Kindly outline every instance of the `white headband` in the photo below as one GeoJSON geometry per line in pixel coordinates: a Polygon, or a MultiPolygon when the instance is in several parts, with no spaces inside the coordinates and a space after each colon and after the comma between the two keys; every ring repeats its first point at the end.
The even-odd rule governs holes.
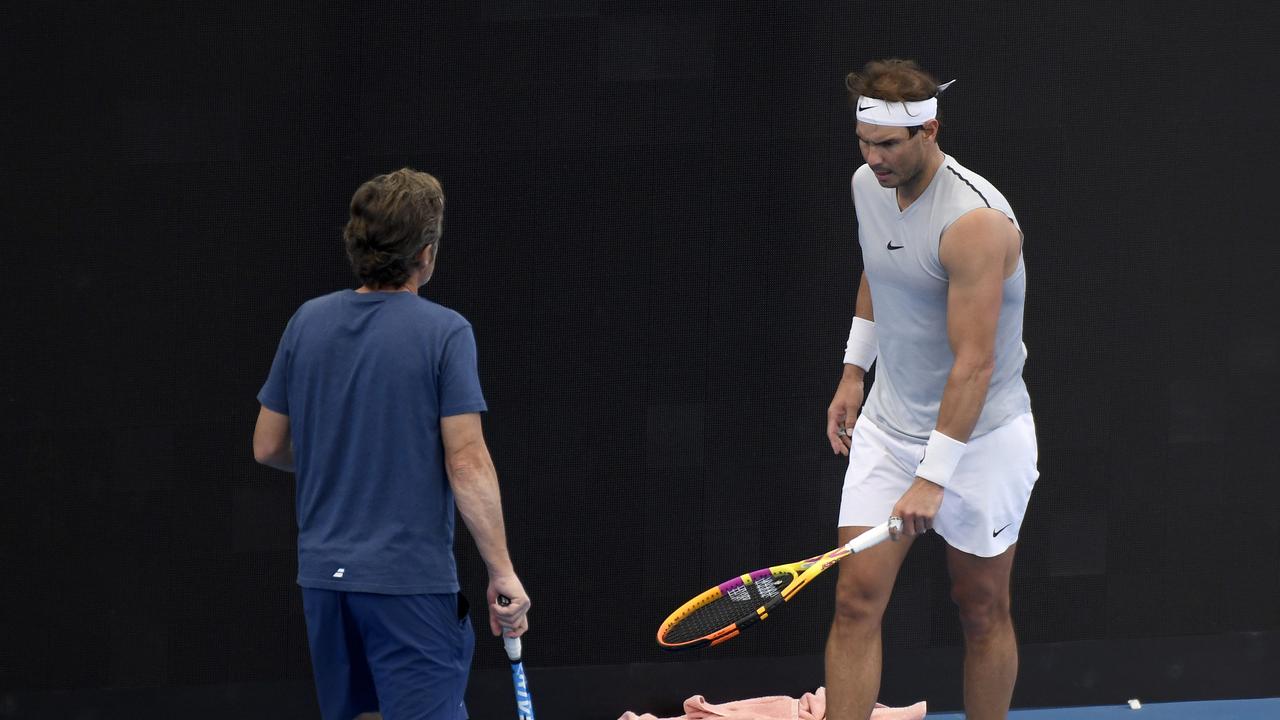
{"type": "Polygon", "coordinates": [[[911,127],[920,125],[937,117],[938,96],[956,81],[954,80],[939,85],[935,96],[921,101],[890,102],[875,98],[859,96],[856,107],[856,120],[876,125],[900,127],[911,127]]]}

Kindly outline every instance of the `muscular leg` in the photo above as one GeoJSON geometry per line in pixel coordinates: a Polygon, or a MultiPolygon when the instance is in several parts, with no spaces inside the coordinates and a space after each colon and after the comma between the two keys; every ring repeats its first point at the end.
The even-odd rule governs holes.
{"type": "Polygon", "coordinates": [[[1007,716],[1018,668],[1017,646],[1010,615],[1009,587],[1011,570],[1016,546],[1012,546],[1002,554],[991,558],[983,558],[948,547],[948,565],[952,580],[952,598],[956,602],[965,639],[964,684],[964,701],[967,720],[999,720],[1007,716]]]}
{"type": "MultiPolygon", "coordinates": [[[[911,540],[904,537],[895,542],[886,542],[841,561],[836,593],[836,612],[825,653],[826,667],[827,711],[829,720],[866,720],[870,715],[878,694],[881,670],[881,620],[901,564],[911,545],[911,540]]],[[[845,543],[865,531],[866,527],[839,527],[840,542],[845,543]]]]}

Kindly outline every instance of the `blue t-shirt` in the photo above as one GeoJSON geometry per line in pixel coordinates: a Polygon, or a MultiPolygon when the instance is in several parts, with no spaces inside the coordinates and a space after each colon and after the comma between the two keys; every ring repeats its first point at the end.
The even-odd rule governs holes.
{"type": "Polygon", "coordinates": [[[459,591],[453,549],[455,501],[445,473],[440,417],[487,410],[477,374],[475,342],[470,325],[460,314],[407,292],[359,293],[346,289],[305,302],[288,323],[258,401],[268,409],[289,416],[297,477],[298,582],[302,587],[388,594],[450,593],[459,591]]]}

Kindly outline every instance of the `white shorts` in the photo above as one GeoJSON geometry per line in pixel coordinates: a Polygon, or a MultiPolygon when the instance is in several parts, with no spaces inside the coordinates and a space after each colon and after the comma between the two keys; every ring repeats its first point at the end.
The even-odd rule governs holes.
{"type": "MultiPolygon", "coordinates": [[[[1038,477],[1035,428],[1032,414],[1027,412],[1004,425],[970,441],[947,488],[933,528],[950,546],[967,553],[983,557],[999,555],[1017,541],[1031,492],[1038,477]]],[[[926,442],[884,430],[862,415],[857,421],[851,436],[850,459],[843,486],[839,526],[874,526],[887,521],[895,504],[913,483],[916,469],[923,456],[926,442]]]]}

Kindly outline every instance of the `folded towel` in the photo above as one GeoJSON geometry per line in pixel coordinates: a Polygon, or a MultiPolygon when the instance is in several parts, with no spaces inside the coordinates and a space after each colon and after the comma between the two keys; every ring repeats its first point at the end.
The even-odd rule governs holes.
{"type": "MultiPolygon", "coordinates": [[[[629,711],[623,714],[618,720],[714,720],[718,718],[729,718],[733,720],[826,720],[825,688],[819,687],[815,693],[806,693],[800,699],[784,696],[771,696],[729,702],[720,704],[710,703],[701,694],[690,697],[684,703],[684,714],[675,718],[660,719],[651,714],[638,715],[629,711]]],[[[922,701],[908,707],[892,708],[877,703],[870,720],[923,720],[926,715],[926,703],[922,701]]]]}

